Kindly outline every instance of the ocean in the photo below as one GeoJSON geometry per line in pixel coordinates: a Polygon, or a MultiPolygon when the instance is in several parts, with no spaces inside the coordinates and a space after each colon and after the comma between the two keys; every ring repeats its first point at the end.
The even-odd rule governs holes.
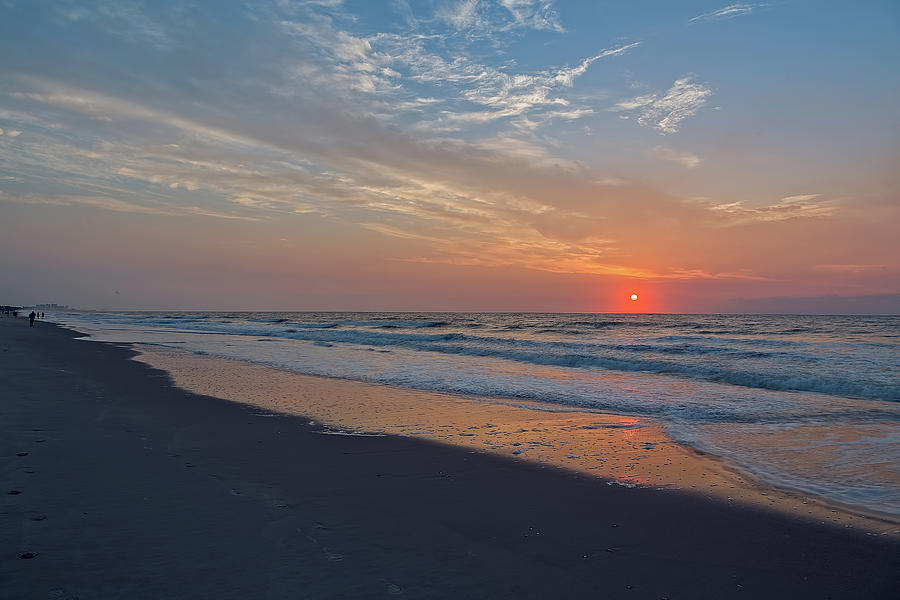
{"type": "Polygon", "coordinates": [[[54,313],[50,319],[102,340],[148,344],[269,366],[283,370],[476,397],[525,401],[535,410],[583,410],[644,417],[656,420],[674,440],[714,456],[766,483],[818,496],[853,507],[900,517],[900,316],[691,315],[263,312],[54,313]]]}

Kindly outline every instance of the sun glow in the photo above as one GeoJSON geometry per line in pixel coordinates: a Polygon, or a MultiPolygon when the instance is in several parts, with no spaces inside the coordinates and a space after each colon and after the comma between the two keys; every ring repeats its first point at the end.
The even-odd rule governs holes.
{"type": "Polygon", "coordinates": [[[636,293],[632,293],[630,296],[630,300],[632,301],[636,301],[638,300],[638,296],[636,293]]]}

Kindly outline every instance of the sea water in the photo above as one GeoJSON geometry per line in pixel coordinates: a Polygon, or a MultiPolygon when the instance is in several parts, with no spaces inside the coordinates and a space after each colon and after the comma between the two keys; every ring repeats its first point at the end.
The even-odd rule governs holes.
{"type": "Polygon", "coordinates": [[[675,440],[717,456],[761,480],[864,509],[900,516],[900,316],[531,314],[239,312],[143,313],[73,313],[54,315],[54,320],[101,339],[151,344],[275,367],[293,372],[350,379],[471,396],[523,400],[536,410],[587,410],[648,417],[657,420],[675,440]]]}

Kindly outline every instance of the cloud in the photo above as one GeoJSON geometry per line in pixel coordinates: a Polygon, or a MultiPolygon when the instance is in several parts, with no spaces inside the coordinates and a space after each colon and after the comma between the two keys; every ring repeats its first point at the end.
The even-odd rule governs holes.
{"type": "Polygon", "coordinates": [[[665,160],[677,163],[689,169],[697,168],[703,161],[703,159],[687,151],[680,151],[659,145],[654,147],[651,151],[652,154],[665,160]]]}
{"type": "MultiPolygon", "coordinates": [[[[727,243],[750,247],[770,234],[740,235],[735,228],[774,222],[798,222],[826,218],[836,209],[813,194],[791,195],[772,205],[752,209],[735,202],[714,204],[682,201],[636,182],[589,170],[575,161],[558,159],[545,144],[501,133],[489,138],[428,142],[388,128],[369,118],[319,106],[302,130],[245,118],[219,120],[217,107],[197,105],[195,115],[164,111],[126,100],[30,78],[37,91],[20,97],[35,103],[42,102],[78,114],[111,114],[114,120],[101,126],[119,134],[86,149],[46,137],[16,151],[17,173],[80,190],[65,197],[64,202],[123,212],[261,219],[308,212],[350,223],[425,246],[409,260],[458,264],[511,265],[544,271],[682,280],[754,278],[765,274],[741,271],[739,264],[706,264],[710,259],[670,246],[671,230],[685,236],[735,236],[727,243]],[[194,200],[214,198],[208,205],[194,206],[194,200]],[[662,267],[657,257],[668,256],[670,266],[662,267]],[[204,194],[191,193],[188,184],[204,194]]],[[[267,107],[266,112],[285,110],[277,103],[267,107]]],[[[0,159],[13,160],[1,150],[0,159]]]]}
{"type": "Polygon", "coordinates": [[[687,76],[675,81],[664,97],[657,94],[644,95],[621,101],[613,107],[614,111],[638,113],[637,120],[639,124],[655,128],[662,134],[674,133],[678,131],[683,120],[695,114],[706,102],[713,93],[711,89],[702,84],[692,82],[692,76],[687,76]]]}
{"type": "Polygon", "coordinates": [[[742,202],[712,203],[701,201],[701,204],[706,204],[713,210],[733,215],[740,220],[773,222],[794,219],[806,219],[831,216],[839,210],[835,201],[821,200],[823,194],[804,194],[785,197],[774,203],[753,208],[745,207],[742,202]]]}
{"type": "Polygon", "coordinates": [[[280,25],[306,54],[306,58],[296,61],[289,71],[290,78],[305,86],[316,85],[356,92],[372,94],[393,89],[397,86],[392,80],[398,74],[390,68],[391,58],[373,49],[371,41],[334,27],[332,20],[324,15],[310,20],[282,20],[280,25]]]}
{"type": "Polygon", "coordinates": [[[802,216],[806,218],[831,215],[838,209],[833,201],[822,200],[823,194],[802,194],[785,197],[778,202],[765,207],[756,209],[767,220],[780,220],[802,216]]]}
{"type": "MultiPolygon", "coordinates": [[[[545,0],[504,0],[498,3],[481,0],[465,0],[438,6],[438,22],[466,32],[461,36],[435,28],[435,21],[418,21],[414,31],[380,32],[363,36],[342,29],[336,24],[352,18],[306,11],[279,20],[280,27],[290,35],[300,52],[286,72],[288,83],[275,89],[278,94],[292,96],[308,94],[311,87],[322,95],[332,93],[336,102],[352,105],[356,111],[369,112],[380,120],[401,123],[415,120],[411,127],[421,132],[443,134],[557,107],[569,107],[568,117],[589,115],[595,110],[582,99],[576,107],[567,90],[596,62],[604,58],[620,56],[639,46],[640,42],[627,43],[604,49],[574,65],[523,72],[511,71],[510,65],[487,64],[473,57],[472,47],[488,32],[508,31],[517,28],[559,30],[552,4],[545,0]],[[422,97],[434,98],[433,105],[418,101],[422,97]]],[[[537,127],[553,118],[566,118],[562,113],[532,120],[537,127]]],[[[395,3],[401,14],[406,14],[408,3],[395,3]]],[[[490,42],[500,48],[510,41],[504,38],[490,42]]]]}
{"type": "Polygon", "coordinates": [[[474,62],[458,55],[452,62],[426,51],[423,40],[403,40],[382,38],[380,42],[392,44],[389,52],[395,61],[404,65],[413,79],[419,82],[444,87],[453,86],[466,101],[486,107],[487,111],[445,111],[430,123],[423,124],[422,128],[442,129],[449,123],[485,123],[550,107],[568,107],[564,113],[558,111],[546,118],[560,117],[575,118],[594,113],[591,107],[571,107],[572,102],[564,96],[563,91],[574,86],[575,80],[586,72],[593,63],[604,58],[622,55],[641,44],[636,42],[605,49],[574,66],[543,70],[531,73],[507,73],[495,67],[474,62]]]}
{"type": "Polygon", "coordinates": [[[702,14],[689,19],[690,23],[709,21],[723,20],[746,15],[751,13],[755,9],[766,5],[764,4],[747,4],[738,3],[729,5],[711,12],[702,14]]]}
{"type": "Polygon", "coordinates": [[[517,27],[529,27],[539,30],[550,30],[560,32],[564,31],[558,14],[553,7],[553,2],[545,0],[500,0],[501,4],[510,12],[517,27]]]}
{"type": "Polygon", "coordinates": [[[585,59],[577,66],[573,68],[567,68],[557,71],[554,76],[555,82],[565,86],[570,87],[574,84],[574,80],[579,76],[585,73],[590,66],[598,60],[611,56],[619,56],[640,45],[640,42],[635,42],[619,46],[605,49],[596,55],[585,59]]]}
{"type": "MultiPolygon", "coordinates": [[[[272,227],[304,227],[322,220],[351,235],[363,228],[391,237],[396,258],[421,262],[507,266],[543,271],[686,280],[766,278],[765,264],[875,264],[886,259],[817,247],[815,240],[840,238],[843,249],[866,237],[836,217],[847,208],[812,194],[797,194],[777,200],[746,197],[694,203],[603,167],[594,149],[603,146],[607,130],[595,111],[599,93],[575,88],[587,71],[637,48],[638,42],[618,45],[554,66],[484,58],[465,36],[429,29],[440,25],[422,18],[415,32],[360,34],[340,4],[285,3],[284,12],[257,15],[272,44],[262,44],[235,28],[234,57],[253,55],[254,60],[230,65],[228,74],[173,70],[125,80],[112,73],[89,70],[80,87],[65,82],[66,75],[0,78],[2,100],[40,118],[35,122],[3,117],[3,128],[27,131],[15,144],[0,144],[0,162],[20,179],[7,190],[29,187],[41,201],[161,216],[201,215],[270,221],[272,227]],[[562,131],[593,133],[588,154],[567,143],[562,131]],[[286,50],[266,62],[254,53],[272,47],[286,50]],[[755,259],[772,247],[779,251],[775,258],[755,259]],[[596,118],[586,130],[578,120],[592,115],[596,118]],[[550,132],[539,129],[550,121],[561,126],[550,132]]],[[[712,91],[684,76],[666,90],[622,100],[615,110],[663,133],[674,132],[706,102],[712,91]]],[[[662,144],[650,152],[693,169],[701,158],[662,144]]],[[[185,64],[210,51],[201,36],[196,46],[184,46],[185,64]]],[[[892,221],[881,217],[867,232],[892,221]]],[[[508,6],[494,3],[494,8],[512,15],[508,6]]]]}
{"type": "Polygon", "coordinates": [[[175,211],[157,207],[140,205],[121,200],[115,198],[66,195],[59,197],[59,199],[72,204],[79,204],[112,211],[134,213],[173,216],[185,213],[181,210],[175,211]]]}
{"type": "Polygon", "coordinates": [[[155,205],[141,204],[107,196],[90,196],[66,194],[51,196],[44,196],[32,194],[20,195],[8,194],[0,191],[0,200],[25,204],[37,205],[70,206],[78,205],[116,212],[162,216],[187,216],[192,215],[226,219],[257,221],[259,217],[231,214],[196,206],[170,205],[155,205]]]}
{"type": "Polygon", "coordinates": [[[171,112],[112,96],[68,86],[37,77],[23,76],[20,80],[40,90],[36,92],[11,92],[10,96],[57,107],[104,120],[112,121],[112,117],[148,121],[179,129],[190,130],[197,135],[231,141],[237,143],[243,142],[253,143],[250,138],[235,136],[220,128],[206,126],[171,112]]]}
{"type": "Polygon", "coordinates": [[[360,226],[367,229],[392,237],[404,239],[429,240],[428,236],[409,231],[405,231],[391,227],[387,225],[375,223],[361,223],[360,226]]]}
{"type": "Polygon", "coordinates": [[[853,274],[858,274],[883,271],[887,271],[887,266],[880,264],[825,264],[812,267],[817,270],[831,272],[853,274]]]}
{"type": "Polygon", "coordinates": [[[60,11],[62,18],[74,24],[87,21],[99,23],[105,33],[119,37],[131,43],[145,43],[160,50],[169,50],[173,46],[166,25],[151,17],[142,5],[132,0],[94,0],[81,7],[72,7],[67,3],[60,11]]]}
{"type": "Polygon", "coordinates": [[[559,15],[553,6],[553,0],[501,0],[494,2],[487,0],[460,0],[437,7],[435,16],[458,31],[470,36],[488,35],[518,29],[548,30],[558,32],[565,32],[560,20],[559,15]]]}
{"type": "Polygon", "coordinates": [[[822,196],[822,194],[803,194],[801,195],[795,195],[782,198],[780,204],[784,205],[801,204],[813,200],[822,196]]]}
{"type": "Polygon", "coordinates": [[[478,10],[479,0],[460,0],[455,6],[438,9],[437,16],[454,27],[459,30],[470,28],[482,28],[486,26],[484,19],[478,10]]]}
{"type": "Polygon", "coordinates": [[[414,29],[418,28],[419,24],[419,21],[416,17],[408,1],[409,0],[392,0],[391,5],[394,10],[399,14],[409,28],[414,29]]]}

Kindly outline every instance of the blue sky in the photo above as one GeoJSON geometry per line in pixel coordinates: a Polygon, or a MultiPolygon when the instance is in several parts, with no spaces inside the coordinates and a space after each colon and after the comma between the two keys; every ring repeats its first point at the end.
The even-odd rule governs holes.
{"type": "Polygon", "coordinates": [[[900,79],[900,9],[893,2],[587,2],[540,0],[170,2],[0,0],[0,211],[0,249],[15,258],[0,274],[25,298],[98,306],[144,307],[613,310],[621,288],[651,289],[661,310],[716,310],[741,297],[900,294],[897,240],[900,79]],[[508,294],[483,292],[485,281],[501,281],[508,294]]]}

